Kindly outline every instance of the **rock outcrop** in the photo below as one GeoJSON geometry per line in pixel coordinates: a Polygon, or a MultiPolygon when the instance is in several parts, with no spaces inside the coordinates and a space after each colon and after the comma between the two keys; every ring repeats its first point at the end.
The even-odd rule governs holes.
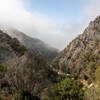
{"type": "Polygon", "coordinates": [[[69,44],[53,61],[52,63],[52,67],[55,67],[53,68],[58,69],[66,73],[68,73],[79,78],[88,77],[86,78],[91,79],[92,81],[93,77],[92,76],[92,80],[91,78],[91,75],[95,75],[92,73],[94,73],[97,66],[100,65],[100,54],[99,56],[100,50],[100,16],[98,16],[95,20],[90,22],[89,26],[87,27],[83,33],[83,34],[80,35],[69,44]]]}

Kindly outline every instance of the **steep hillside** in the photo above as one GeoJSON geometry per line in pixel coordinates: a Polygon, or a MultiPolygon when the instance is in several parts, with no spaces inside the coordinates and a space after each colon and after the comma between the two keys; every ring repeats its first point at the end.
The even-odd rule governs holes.
{"type": "Polygon", "coordinates": [[[65,73],[69,73],[70,75],[75,77],[78,78],[87,80],[92,81],[95,79],[95,75],[94,74],[96,69],[100,64],[100,54],[99,56],[100,52],[100,16],[98,16],[95,20],[90,22],[89,26],[87,27],[83,33],[83,34],[80,35],[69,44],[59,55],[60,56],[58,56],[54,59],[52,63],[52,67],[65,73]]]}
{"type": "Polygon", "coordinates": [[[52,59],[58,55],[58,50],[57,49],[50,46],[46,44],[42,41],[38,39],[34,38],[32,38],[19,31],[15,29],[8,28],[7,30],[6,30],[8,34],[12,37],[15,37],[16,38],[24,45],[29,49],[31,50],[29,51],[35,52],[35,53],[44,57],[48,59],[52,59]]]}
{"type": "Polygon", "coordinates": [[[20,57],[16,57],[16,58],[7,62],[6,61],[7,66],[7,70],[4,77],[0,80],[1,88],[2,93],[6,95],[12,94],[16,94],[19,91],[23,89],[28,89],[32,95],[36,96],[40,94],[43,90],[43,89],[51,86],[51,82],[49,77],[48,76],[48,72],[49,70],[47,66],[46,65],[45,59],[44,61],[43,59],[36,56],[32,56],[34,55],[28,53],[24,54],[24,55],[20,57]]]}
{"type": "Polygon", "coordinates": [[[13,38],[12,38],[8,35],[7,34],[2,32],[1,30],[0,33],[0,63],[4,62],[11,59],[16,57],[17,56],[21,56],[23,53],[24,55],[24,53],[26,50],[26,48],[22,45],[20,43],[17,39],[13,38]]]}
{"type": "MultiPolygon", "coordinates": [[[[19,92],[23,90],[28,90],[25,93],[28,91],[28,95],[29,94],[33,96],[39,96],[40,94],[44,89],[52,86],[52,82],[55,77],[51,74],[53,73],[51,69],[49,68],[45,59],[30,52],[15,38],[12,38],[8,35],[7,34],[0,31],[0,99],[2,94],[8,97],[8,96],[13,95],[13,96],[17,94],[19,92]]],[[[38,100],[40,99],[35,99],[38,100]]],[[[34,100],[33,98],[32,100],[34,100]]]]}

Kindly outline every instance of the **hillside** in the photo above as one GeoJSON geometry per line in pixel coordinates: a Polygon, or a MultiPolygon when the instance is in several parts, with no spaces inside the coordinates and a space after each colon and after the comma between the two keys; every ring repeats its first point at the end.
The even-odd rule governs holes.
{"type": "Polygon", "coordinates": [[[0,63],[2,63],[11,59],[16,58],[14,57],[23,55],[26,50],[26,48],[22,45],[20,43],[16,38],[12,38],[8,35],[7,34],[2,32],[1,30],[0,32],[0,63]]]}
{"type": "MultiPolygon", "coordinates": [[[[48,48],[43,42],[39,41],[41,40],[31,38],[22,33],[20,33],[17,31],[9,33],[12,36],[10,36],[2,31],[0,31],[0,99],[3,100],[1,98],[3,95],[5,99],[6,98],[10,100],[12,99],[17,100],[68,100],[99,100],[100,92],[100,39],[100,16],[98,16],[95,20],[90,22],[89,26],[85,29],[85,31],[73,40],[57,57],[52,60],[52,62],[46,62],[49,61],[43,58],[46,57],[50,59],[52,55],[55,56],[54,50],[53,48],[53,53],[49,57],[42,55],[43,57],[39,56],[41,55],[40,51],[38,53],[37,51],[37,44],[35,49],[34,47],[36,46],[32,44],[35,43],[41,42],[42,44],[38,46],[39,46],[38,51],[42,48],[44,53],[45,50],[44,51],[45,46],[48,53],[50,54],[47,49],[48,48]],[[44,47],[41,45],[44,44],[44,47]]],[[[51,52],[51,48],[50,46],[50,50],[51,52]]]]}
{"type": "Polygon", "coordinates": [[[52,47],[40,40],[36,38],[32,38],[17,30],[12,28],[8,28],[3,30],[6,30],[6,33],[12,37],[15,38],[16,38],[25,46],[32,52],[35,52],[36,54],[41,56],[47,59],[52,59],[57,56],[59,52],[58,51],[57,49],[52,47]]]}
{"type": "Polygon", "coordinates": [[[52,67],[56,69],[65,73],[70,74],[70,76],[73,76],[79,79],[82,79],[90,81],[94,81],[95,79],[95,72],[96,68],[100,65],[100,54],[99,56],[100,52],[100,16],[98,16],[95,20],[90,22],[89,26],[87,27],[83,33],[83,34],[80,35],[69,44],[53,61],[52,63],[52,67]]]}
{"type": "MultiPolygon", "coordinates": [[[[36,97],[37,98],[44,89],[52,86],[52,81],[54,77],[53,77],[51,69],[49,68],[45,59],[40,56],[38,56],[34,54],[27,50],[27,48],[20,43],[16,38],[12,38],[4,32],[0,31],[0,97],[1,99],[1,94],[6,95],[4,96],[9,97],[11,95],[15,95],[19,92],[23,90],[24,90],[29,93],[28,94],[36,97]]],[[[35,99],[38,100],[40,99],[35,99]]],[[[30,95],[29,97],[31,97],[30,95]]],[[[33,98],[32,100],[34,100],[33,98]]]]}

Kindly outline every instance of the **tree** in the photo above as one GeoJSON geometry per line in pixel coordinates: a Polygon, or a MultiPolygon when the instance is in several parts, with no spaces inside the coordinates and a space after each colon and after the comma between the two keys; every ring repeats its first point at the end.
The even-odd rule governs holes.
{"type": "Polygon", "coordinates": [[[98,66],[95,73],[96,81],[97,83],[100,82],[100,66],[98,66]]]}
{"type": "Polygon", "coordinates": [[[32,95],[28,89],[22,89],[16,94],[15,99],[18,100],[40,100],[39,97],[35,96],[32,95]]]}
{"type": "Polygon", "coordinates": [[[0,64],[0,78],[2,78],[7,70],[7,65],[5,64],[0,64]]]}
{"type": "Polygon", "coordinates": [[[68,78],[66,78],[66,79],[56,84],[52,90],[51,91],[51,96],[52,94],[51,99],[54,100],[84,100],[84,94],[83,85],[80,81],[68,78]]]}
{"type": "Polygon", "coordinates": [[[10,42],[10,44],[13,50],[18,54],[22,55],[26,52],[24,51],[27,51],[27,48],[23,45],[21,45],[19,41],[15,38],[13,38],[10,42]]]}
{"type": "Polygon", "coordinates": [[[86,100],[100,100],[100,67],[99,65],[96,69],[95,74],[96,82],[96,86],[90,88],[86,90],[85,94],[86,96],[86,100]]]}

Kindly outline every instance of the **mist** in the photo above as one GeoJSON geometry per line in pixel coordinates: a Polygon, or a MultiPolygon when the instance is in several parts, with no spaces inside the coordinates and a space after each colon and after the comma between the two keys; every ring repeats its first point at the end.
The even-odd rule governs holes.
{"type": "MultiPolygon", "coordinates": [[[[98,0],[89,0],[89,4],[87,4],[86,8],[84,8],[81,14],[83,17],[79,20],[73,19],[72,22],[64,22],[58,21],[58,22],[48,16],[45,15],[41,13],[36,11],[34,12],[30,12],[25,9],[25,5],[26,5],[28,1],[26,0],[0,0],[0,27],[6,29],[8,27],[12,27],[19,30],[19,31],[23,32],[27,35],[31,37],[33,37],[38,38],[44,41],[45,43],[50,45],[54,47],[59,49],[60,50],[64,49],[69,43],[70,41],[83,32],[84,28],[88,25],[90,20],[93,20],[96,16],[100,14],[100,5],[99,7],[100,1],[98,0]]],[[[65,13],[70,13],[68,12],[67,12],[65,13]]]]}

